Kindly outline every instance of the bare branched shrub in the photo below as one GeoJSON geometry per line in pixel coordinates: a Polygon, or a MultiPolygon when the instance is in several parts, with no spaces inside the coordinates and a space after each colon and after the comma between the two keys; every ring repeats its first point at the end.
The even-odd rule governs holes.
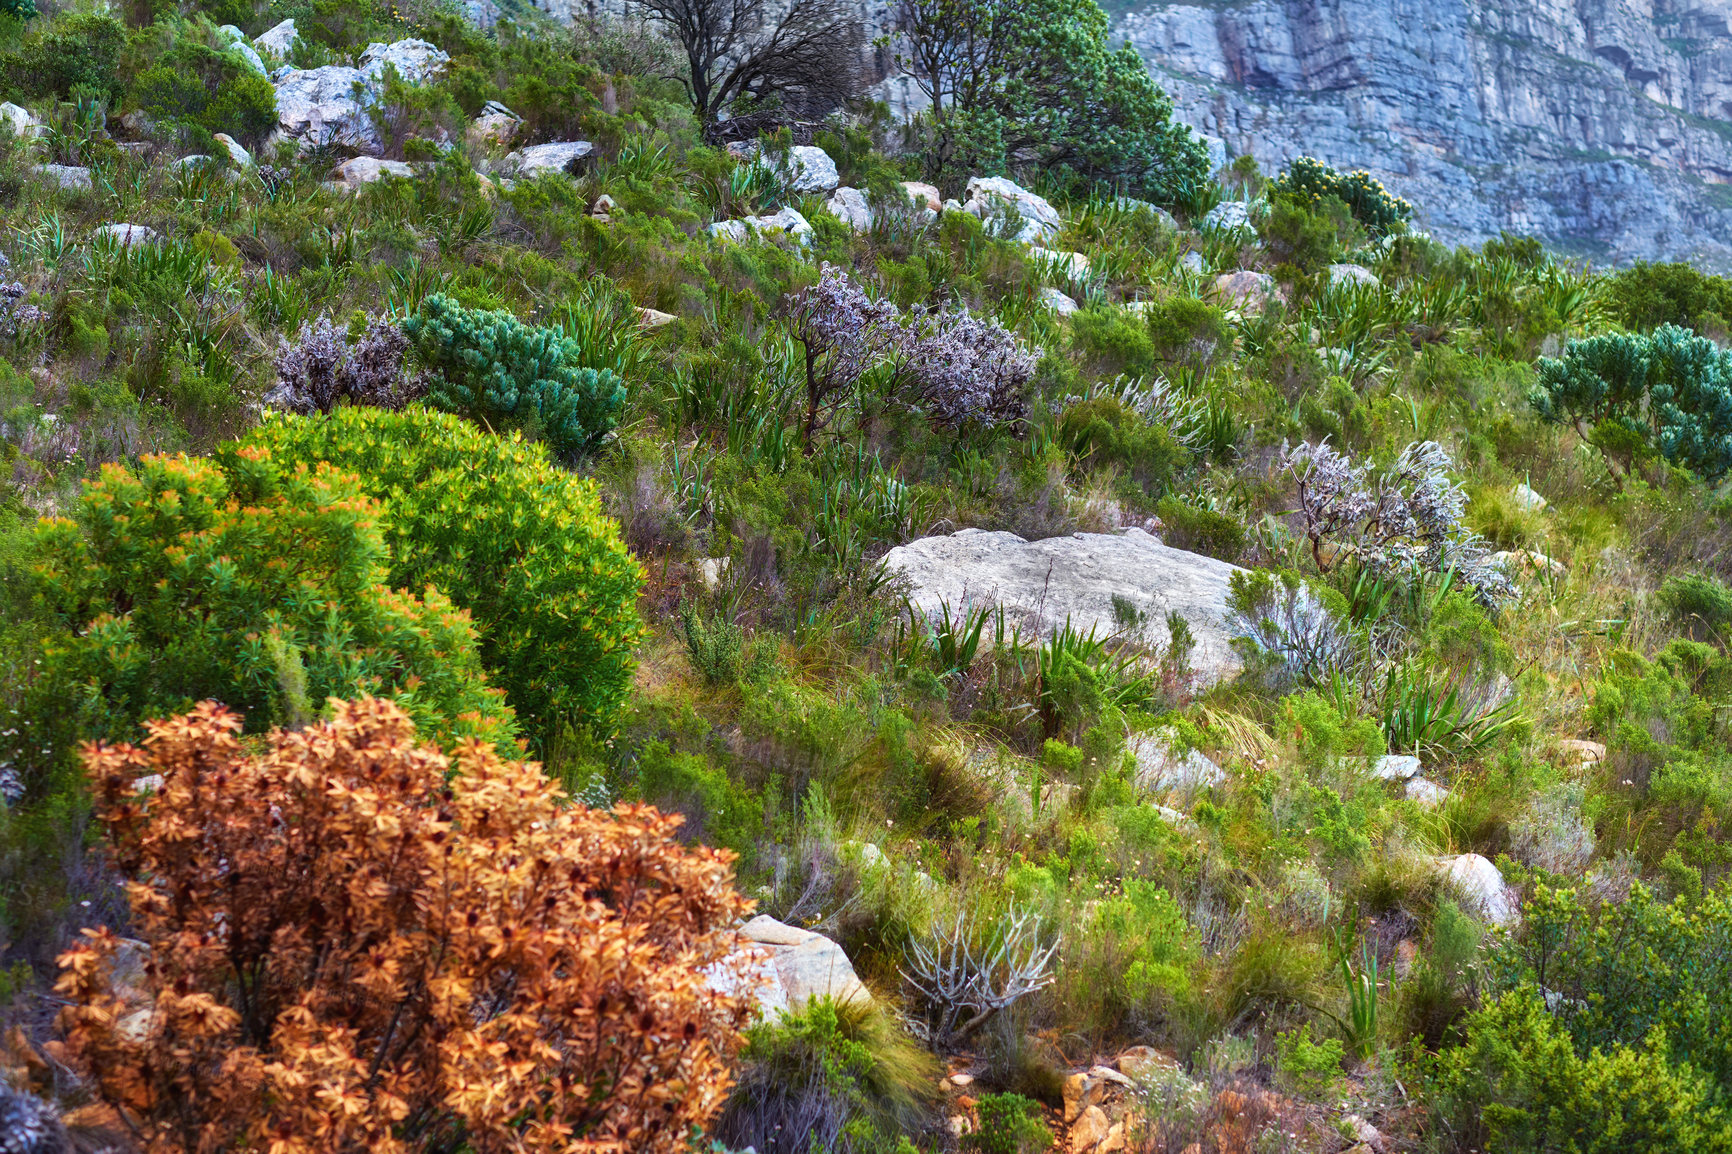
{"type": "Polygon", "coordinates": [[[1366,463],[1355,464],[1325,443],[1300,445],[1286,452],[1283,463],[1296,484],[1305,533],[1318,566],[1326,571],[1348,555],[1369,569],[1444,572],[1454,568],[1458,579],[1486,604],[1497,604],[1513,594],[1508,576],[1490,562],[1486,544],[1462,523],[1467,497],[1447,476],[1453,462],[1435,441],[1410,443],[1392,467],[1375,475],[1366,463]]]}
{"type": "Polygon", "coordinates": [[[411,720],[392,702],[332,702],[333,719],[295,732],[273,731],[263,752],[249,754],[237,739],[242,719],[214,703],[150,727],[145,747],[88,745],[84,762],[149,955],[144,981],[149,1010],[128,1020],[112,975],[118,940],[105,928],[61,957],[66,1043],[96,1094],[119,1113],[148,1154],[244,1149],[290,1154],[680,1150],[723,1104],[749,1006],[731,924],[751,906],[733,890],[729,853],[677,843],[677,819],[637,805],[606,812],[562,806],[560,792],[533,763],[502,760],[489,745],[470,740],[452,760],[417,740],[411,720]],[[132,782],[159,773],[156,792],[141,798],[132,782]],[[735,982],[711,982],[705,971],[732,971],[735,982]]]}
{"type": "Polygon", "coordinates": [[[1013,906],[983,934],[974,911],[960,911],[949,927],[937,926],[930,942],[910,942],[902,974],[925,1003],[931,1040],[942,1047],[961,1044],[1006,1007],[1052,983],[1054,976],[1052,963],[1060,942],[1057,936],[1042,944],[1042,920],[1036,912],[1013,906]]]}
{"type": "Polygon", "coordinates": [[[1036,357],[995,320],[979,318],[963,311],[942,315],[913,340],[904,370],[918,399],[934,423],[949,427],[972,425],[989,427],[1021,420],[1028,411],[1022,392],[1035,373],[1036,357]]]}
{"type": "Polygon", "coordinates": [[[825,262],[818,282],[793,295],[789,313],[789,331],[803,345],[806,382],[806,399],[803,429],[808,453],[812,450],[815,436],[873,361],[900,347],[904,340],[899,311],[890,300],[873,300],[845,270],[825,262]]]}
{"type": "Polygon", "coordinates": [[[410,342],[400,328],[384,318],[373,319],[360,339],[351,344],[344,331],[335,327],[329,317],[321,317],[313,326],[303,321],[293,344],[281,338],[275,365],[279,383],[263,397],[266,405],[300,414],[328,413],[342,402],[396,410],[419,394],[418,386],[403,377],[403,361],[410,342]]]}

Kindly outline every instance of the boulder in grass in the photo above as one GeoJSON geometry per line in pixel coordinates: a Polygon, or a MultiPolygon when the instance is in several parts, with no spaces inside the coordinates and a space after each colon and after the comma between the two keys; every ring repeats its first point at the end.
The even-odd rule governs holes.
{"type": "Polygon", "coordinates": [[[388,176],[407,180],[415,175],[413,168],[406,162],[383,160],[366,156],[358,156],[346,161],[335,169],[338,184],[347,191],[357,191],[366,184],[374,183],[388,176]]]}
{"type": "Polygon", "coordinates": [[[416,39],[404,39],[387,44],[376,42],[369,45],[362,55],[360,69],[374,87],[382,84],[387,68],[394,68],[403,81],[412,84],[422,84],[443,76],[449,61],[449,55],[427,41],[416,39]]]}
{"type": "Polygon", "coordinates": [[[1438,865],[1445,880],[1459,892],[1469,910],[1496,926],[1507,926],[1518,919],[1518,911],[1499,870],[1490,860],[1478,854],[1469,853],[1438,858],[1438,865]]]}
{"type": "Polygon", "coordinates": [[[253,42],[256,48],[280,60],[288,57],[299,37],[294,18],[289,18],[282,21],[257,37],[253,42]]]}
{"type": "Polygon", "coordinates": [[[146,226],[128,223],[110,223],[98,227],[93,234],[98,238],[112,238],[123,250],[155,243],[161,239],[159,233],[146,226]]]}
{"type": "Polygon", "coordinates": [[[862,190],[845,186],[837,188],[826,203],[827,210],[856,232],[868,232],[874,223],[874,215],[862,190]]]}
{"type": "MultiPolygon", "coordinates": [[[[871,1001],[871,994],[860,981],[841,946],[825,936],[782,923],[766,915],[758,915],[741,927],[740,934],[744,946],[758,954],[758,960],[747,979],[754,984],[759,1013],[767,1017],[783,1012],[798,1012],[810,999],[825,995],[838,1002],[871,1001]]],[[[712,972],[711,982],[724,985],[727,980],[712,972]]]]}
{"type": "Polygon", "coordinates": [[[582,162],[594,153],[594,145],[587,141],[562,141],[534,145],[509,154],[502,165],[502,171],[512,176],[525,179],[552,173],[576,174],[582,162]]]}
{"type": "Polygon", "coordinates": [[[1210,210],[1204,217],[1201,224],[1204,229],[1234,230],[1250,227],[1249,205],[1241,201],[1223,201],[1210,210]]]}
{"type": "Polygon", "coordinates": [[[1055,237],[1062,227],[1062,217],[1047,200],[1003,177],[974,177],[967,183],[967,198],[962,205],[962,211],[989,221],[1007,208],[1021,220],[1022,226],[1015,239],[1031,245],[1043,244],[1055,237]]]}
{"type": "Polygon", "coordinates": [[[1369,287],[1379,287],[1381,282],[1378,277],[1370,270],[1361,265],[1350,263],[1329,264],[1327,271],[1330,285],[1353,284],[1369,287]]]}
{"type": "Polygon", "coordinates": [[[372,99],[368,78],[360,69],[331,64],[319,68],[290,70],[276,82],[278,131],[283,138],[296,140],[303,149],[331,143],[374,155],[383,147],[367,108],[372,99]]]}

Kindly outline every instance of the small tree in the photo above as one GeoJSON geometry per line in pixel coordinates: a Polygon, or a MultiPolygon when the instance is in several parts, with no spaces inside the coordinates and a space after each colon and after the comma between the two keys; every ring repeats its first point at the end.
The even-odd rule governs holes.
{"type": "Polygon", "coordinates": [[[1269,191],[1273,196],[1284,196],[1310,208],[1328,196],[1340,199],[1373,237],[1380,237],[1402,228],[1412,215],[1413,206],[1405,200],[1389,193],[1381,183],[1364,170],[1343,174],[1313,158],[1301,156],[1293,160],[1286,171],[1270,184],[1269,191]]]}
{"type": "Polygon", "coordinates": [[[1129,44],[1114,52],[1107,46],[1108,17],[1094,0],[901,0],[895,11],[899,64],[908,70],[930,100],[928,164],[935,174],[965,170],[1001,171],[1014,161],[1067,171],[1085,179],[1113,182],[1168,204],[1188,201],[1209,176],[1207,149],[1187,127],[1172,120],[1172,103],[1129,44]]]}
{"type": "Polygon", "coordinates": [[[1712,341],[1672,324],[1663,324],[1650,335],[1614,333],[1569,342],[1561,358],[1541,358],[1531,402],[1545,420],[1572,424],[1585,440],[1598,446],[1620,474],[1628,475],[1639,453],[1653,452],[1714,482],[1732,470],[1732,353],[1723,352],[1712,341]]]}
{"type": "Polygon", "coordinates": [[[840,0],[791,0],[785,5],[767,5],[758,0],[644,0],[642,8],[661,21],[686,56],[687,72],[681,76],[700,122],[711,135],[725,112],[735,109],[774,107],[797,119],[816,120],[828,115],[858,91],[865,41],[858,9],[840,0]]]}
{"type": "Polygon", "coordinates": [[[804,350],[805,402],[802,427],[807,455],[815,449],[815,437],[872,362],[901,346],[904,336],[899,309],[889,299],[874,300],[842,269],[827,262],[821,268],[820,281],[797,292],[789,301],[787,325],[804,350]]]}
{"type": "Polygon", "coordinates": [[[211,703],[151,727],[145,746],[90,746],[84,757],[148,957],[144,970],[145,1018],[128,1018],[112,976],[119,940],[103,929],[61,957],[66,1041],[96,1094],[119,1113],[150,1154],[239,1149],[295,1154],[415,1152],[678,1151],[722,1107],[749,1008],[729,926],[751,907],[733,888],[728,852],[678,844],[677,819],[640,806],[601,812],[568,805],[535,764],[502,760],[484,743],[466,743],[453,761],[417,740],[409,717],[387,701],[337,703],[332,721],[295,733],[273,731],[264,752],[248,753],[237,739],[241,718],[211,703]],[[161,786],[142,800],[132,783],[142,774],[161,774],[161,786]]]}

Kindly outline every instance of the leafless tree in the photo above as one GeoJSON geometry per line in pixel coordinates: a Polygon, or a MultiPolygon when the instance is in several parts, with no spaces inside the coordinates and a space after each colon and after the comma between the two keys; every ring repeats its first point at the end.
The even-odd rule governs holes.
{"type": "Polygon", "coordinates": [[[1060,942],[1057,937],[1043,944],[1039,914],[1013,906],[982,936],[972,911],[959,912],[950,927],[936,927],[930,943],[911,942],[906,952],[908,965],[900,972],[927,1004],[932,1041],[941,1046],[959,1045],[1002,1010],[1053,982],[1052,961],[1060,942]]]}
{"type": "Polygon", "coordinates": [[[813,451],[816,435],[873,360],[890,352],[902,339],[899,310],[889,299],[874,300],[842,269],[825,262],[819,282],[800,291],[790,300],[789,330],[804,348],[806,399],[803,430],[807,454],[813,451]]]}
{"type": "Polygon", "coordinates": [[[776,107],[791,119],[820,119],[841,105],[858,91],[864,56],[864,31],[856,10],[844,0],[786,0],[774,4],[759,0],[642,0],[641,8],[660,20],[687,57],[688,72],[682,77],[699,120],[712,135],[723,114],[737,106],[776,107]]]}

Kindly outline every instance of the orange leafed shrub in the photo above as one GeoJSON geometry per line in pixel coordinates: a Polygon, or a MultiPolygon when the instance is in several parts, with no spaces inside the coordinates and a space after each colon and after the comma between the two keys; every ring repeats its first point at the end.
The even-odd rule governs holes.
{"type": "Polygon", "coordinates": [[[679,819],[642,806],[597,811],[559,806],[559,793],[534,764],[504,760],[472,739],[449,762],[393,703],[366,698],[335,705],[333,721],[268,736],[268,749],[249,754],[240,741],[241,718],[213,703],[151,726],[144,747],[89,745],[83,754],[149,957],[144,971],[150,1010],[130,1013],[111,979],[117,938],[100,931],[61,957],[66,1039],[102,1098],[132,1122],[150,1154],[200,1154],[236,1148],[279,1154],[419,1151],[675,1151],[722,1106],[746,1016],[746,980],[706,982],[705,969],[734,966],[732,923],[750,907],[734,889],[728,852],[680,845],[673,837],[679,819]],[[138,796],[132,782],[152,772],[164,778],[154,795],[138,796]]]}

